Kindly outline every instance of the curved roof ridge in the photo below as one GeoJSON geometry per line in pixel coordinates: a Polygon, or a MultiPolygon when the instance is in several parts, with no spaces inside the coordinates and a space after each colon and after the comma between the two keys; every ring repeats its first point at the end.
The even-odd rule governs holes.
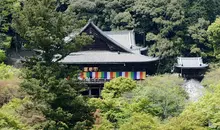
{"type": "Polygon", "coordinates": [[[201,58],[203,57],[176,57],[179,58],[183,58],[187,59],[188,58],[188,59],[193,58],[201,58]]]}
{"type": "Polygon", "coordinates": [[[129,33],[134,31],[132,30],[113,30],[109,31],[102,31],[105,33],[129,33]]]}
{"type": "Polygon", "coordinates": [[[130,50],[131,49],[132,51],[135,50],[142,48],[142,47],[136,45],[135,39],[135,35],[133,30],[128,30],[122,31],[124,30],[121,30],[117,31],[104,31],[102,32],[106,34],[110,37],[115,40],[123,46],[130,50]],[[120,39],[119,36],[122,36],[120,39]]]}

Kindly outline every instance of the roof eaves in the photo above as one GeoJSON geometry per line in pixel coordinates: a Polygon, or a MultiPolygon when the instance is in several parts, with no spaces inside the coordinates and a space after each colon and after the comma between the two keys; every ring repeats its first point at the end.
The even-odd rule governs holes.
{"type": "Polygon", "coordinates": [[[66,64],[118,64],[131,63],[147,63],[156,61],[158,60],[153,59],[155,60],[143,61],[131,61],[127,62],[129,61],[123,62],[124,61],[120,62],[64,62],[60,61],[61,63],[66,64]]]}
{"type": "Polygon", "coordinates": [[[129,32],[131,44],[133,46],[137,46],[135,40],[135,35],[133,30],[129,32]]]}
{"type": "Polygon", "coordinates": [[[176,65],[174,66],[178,68],[189,69],[203,69],[208,67],[209,66],[205,64],[201,66],[192,67],[188,66],[184,66],[176,65]]]}
{"type": "Polygon", "coordinates": [[[144,51],[148,49],[148,47],[144,47],[140,49],[140,51],[144,51]]]}
{"type": "Polygon", "coordinates": [[[204,64],[202,60],[202,57],[177,57],[177,62],[178,62],[175,66],[175,67],[180,68],[188,69],[192,68],[196,69],[194,68],[205,68],[209,66],[208,64],[204,64]],[[183,62],[182,61],[184,60],[191,60],[192,61],[193,60],[198,62],[199,63],[198,66],[184,66],[183,62]]]}
{"type": "Polygon", "coordinates": [[[130,53],[134,53],[128,49],[127,48],[123,46],[119,43],[113,39],[109,37],[109,36],[104,33],[103,32],[103,31],[99,29],[96,25],[93,24],[93,22],[90,23],[97,29],[98,32],[99,30],[99,34],[100,33],[106,37],[106,38],[114,43],[118,46],[125,50],[126,51],[130,53]]]}

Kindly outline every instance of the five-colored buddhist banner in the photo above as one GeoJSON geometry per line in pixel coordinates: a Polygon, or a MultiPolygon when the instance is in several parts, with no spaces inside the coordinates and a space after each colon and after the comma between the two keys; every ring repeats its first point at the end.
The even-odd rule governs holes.
{"type": "Polygon", "coordinates": [[[139,80],[147,78],[146,77],[146,72],[81,72],[80,74],[80,78],[83,79],[88,79],[86,78],[93,79],[111,79],[119,77],[125,77],[130,78],[135,80],[139,80]]]}

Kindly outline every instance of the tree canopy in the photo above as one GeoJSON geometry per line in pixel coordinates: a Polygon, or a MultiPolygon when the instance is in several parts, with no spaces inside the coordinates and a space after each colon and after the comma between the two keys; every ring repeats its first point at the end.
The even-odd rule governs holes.
{"type": "Polygon", "coordinates": [[[74,37],[71,41],[66,41],[63,39],[78,29],[80,21],[76,20],[74,14],[69,14],[69,12],[60,12],[56,11],[57,6],[56,4],[56,0],[34,0],[30,1],[24,1],[22,10],[15,14],[14,14],[12,27],[14,28],[18,34],[28,42],[25,45],[29,48],[34,49],[38,49],[42,51],[42,58],[47,62],[52,62],[54,55],[59,54],[63,57],[67,55],[71,52],[79,49],[86,44],[91,43],[92,40],[93,39],[86,35],[83,35],[74,37]]]}
{"type": "Polygon", "coordinates": [[[4,61],[8,56],[9,49],[14,49],[23,48],[40,51],[42,56],[32,58],[27,60],[22,71],[0,63],[0,129],[41,129],[54,130],[58,129],[67,130],[71,129],[76,130],[90,129],[99,130],[119,129],[144,130],[171,130],[182,129],[186,130],[197,129],[220,129],[219,117],[220,113],[219,104],[220,89],[219,80],[219,67],[208,72],[202,83],[207,91],[203,97],[196,102],[192,103],[188,101],[188,95],[182,86],[185,81],[174,74],[164,74],[170,71],[177,56],[203,57],[205,61],[214,62],[219,62],[220,54],[220,17],[220,0],[1,0],[0,5],[0,62],[4,61]],[[146,55],[156,56],[160,58],[159,69],[159,73],[163,74],[147,77],[145,81],[136,81],[121,77],[112,80],[104,85],[100,98],[89,98],[81,94],[88,87],[77,80],[78,68],[59,64],[55,58],[58,53],[61,59],[72,52],[80,50],[84,46],[93,42],[93,37],[85,34],[79,34],[80,30],[90,19],[100,28],[105,31],[124,30],[134,30],[137,44],[148,48],[146,55]],[[64,40],[67,36],[70,40],[64,40]]]}
{"type": "Polygon", "coordinates": [[[219,49],[220,37],[219,39],[220,35],[219,33],[220,25],[220,18],[217,18],[215,22],[210,25],[208,29],[209,37],[210,40],[213,44],[214,51],[214,55],[218,58],[220,57],[220,51],[219,53],[220,47],[219,49]]]}

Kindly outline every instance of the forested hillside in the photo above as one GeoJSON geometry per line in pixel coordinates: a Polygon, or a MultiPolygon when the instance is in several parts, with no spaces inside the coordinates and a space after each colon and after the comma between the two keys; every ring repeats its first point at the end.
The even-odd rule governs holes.
{"type": "Polygon", "coordinates": [[[215,37],[216,33],[215,29],[218,30],[218,27],[212,27],[208,28],[217,19],[220,12],[219,6],[220,2],[217,0],[159,0],[156,1],[152,0],[74,0],[34,1],[25,2],[25,0],[2,0],[0,9],[1,19],[1,48],[5,49],[9,47],[19,49],[22,44],[35,49],[43,49],[30,43],[35,42],[43,42],[48,39],[39,41],[37,37],[45,38],[49,35],[54,36],[56,44],[62,41],[57,40],[66,36],[75,29],[82,27],[90,19],[104,31],[115,30],[134,30],[136,34],[136,40],[138,44],[149,47],[148,55],[155,55],[166,59],[172,59],[177,56],[202,56],[207,61],[214,61],[218,56],[218,48],[215,37]],[[37,35],[34,42],[32,37],[33,34],[37,35]],[[54,1],[50,8],[46,5],[54,1]],[[53,26],[59,27],[54,30],[53,26]],[[36,3],[39,7],[35,8],[36,3]],[[63,27],[69,27],[62,30],[63,27]]]}
{"type": "Polygon", "coordinates": [[[218,64],[220,56],[220,30],[220,1],[218,0],[0,0],[0,63],[0,106],[0,129],[21,130],[37,129],[54,130],[82,130],[86,129],[101,130],[187,130],[220,129],[220,108],[219,104],[220,84],[220,73],[218,64]],[[95,40],[91,36],[84,34],[74,36],[70,41],[65,42],[64,38],[74,32],[78,32],[90,19],[104,31],[117,30],[133,30],[136,34],[136,41],[140,46],[148,47],[147,55],[160,57],[160,61],[158,75],[147,77],[146,80],[137,82],[126,78],[120,77],[105,83],[101,96],[103,98],[89,98],[80,94],[88,87],[76,79],[79,71],[77,67],[70,67],[58,64],[59,59],[54,61],[54,56],[57,54],[61,55],[60,59],[72,52],[80,50],[83,46],[91,44],[95,40]],[[197,102],[190,102],[188,93],[182,87],[185,81],[175,74],[169,74],[177,56],[193,56],[202,57],[205,61],[212,64],[211,69],[206,73],[205,77],[201,83],[204,87],[204,94],[197,102]],[[22,68],[17,69],[7,64],[11,57],[11,52],[19,53],[23,48],[31,50],[40,50],[41,54],[40,58],[36,56],[24,61],[22,68]]]}

